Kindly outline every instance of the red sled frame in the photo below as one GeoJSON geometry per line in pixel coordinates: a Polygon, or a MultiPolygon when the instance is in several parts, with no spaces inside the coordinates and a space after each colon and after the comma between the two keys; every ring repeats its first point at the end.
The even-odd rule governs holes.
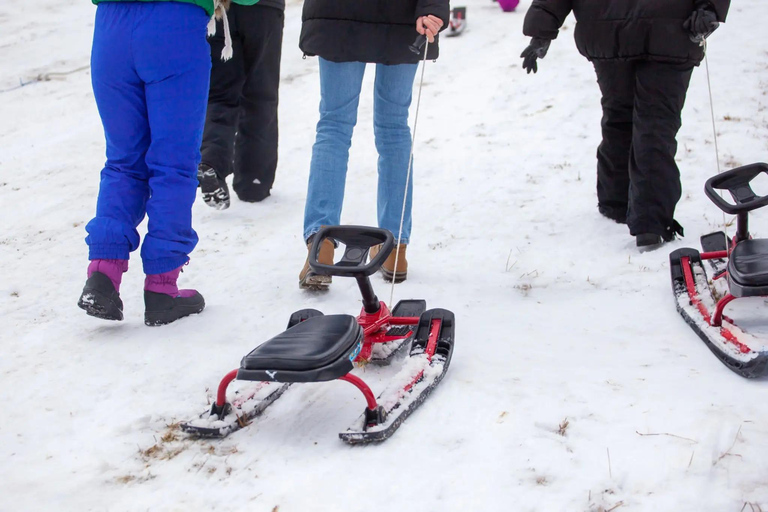
{"type": "MultiPolygon", "coordinates": [[[[386,334],[391,326],[419,325],[420,317],[398,317],[392,316],[390,311],[384,302],[379,302],[381,308],[375,313],[367,313],[364,306],[357,318],[358,323],[363,329],[364,338],[360,352],[353,362],[359,365],[367,363],[371,357],[374,345],[410,338],[414,335],[414,329],[410,329],[406,335],[391,336],[386,334]]],[[[366,416],[370,418],[368,426],[372,426],[386,419],[380,415],[384,411],[379,408],[375,395],[371,389],[362,379],[350,373],[336,379],[350,383],[359,389],[367,400],[366,416]]],[[[218,386],[216,402],[216,409],[223,411],[227,403],[226,395],[229,384],[237,378],[238,368],[226,374],[218,386]]],[[[441,320],[433,319],[431,323],[428,341],[425,352],[430,362],[436,351],[441,320]]],[[[423,370],[413,378],[402,390],[406,392],[423,377],[423,370]]]]}

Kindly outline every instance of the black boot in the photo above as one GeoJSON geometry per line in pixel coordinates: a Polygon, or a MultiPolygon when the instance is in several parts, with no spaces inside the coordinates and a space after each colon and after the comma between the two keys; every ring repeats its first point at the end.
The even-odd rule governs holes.
{"type": "Polygon", "coordinates": [[[218,210],[222,210],[227,209],[230,205],[230,196],[229,189],[225,180],[219,177],[215,169],[206,164],[201,163],[198,168],[198,179],[202,193],[203,199],[206,204],[218,210]]]}
{"type": "Polygon", "coordinates": [[[641,252],[651,251],[661,246],[663,243],[672,241],[678,236],[684,236],[684,229],[677,221],[673,219],[671,224],[664,229],[664,234],[660,235],[653,233],[643,233],[636,235],[636,244],[640,251],[641,252]]]}
{"type": "Polygon", "coordinates": [[[654,250],[662,245],[664,241],[661,236],[656,234],[650,233],[645,233],[636,235],[636,244],[640,251],[643,252],[654,250]]]}
{"type": "Polygon", "coordinates": [[[202,312],[205,306],[204,300],[201,294],[193,289],[178,289],[177,280],[182,268],[182,266],[171,271],[159,274],[146,275],[144,290],[145,310],[145,324],[149,326],[156,326],[168,324],[184,317],[202,312]]]}
{"type": "Polygon", "coordinates": [[[85,311],[88,315],[107,320],[123,320],[123,304],[118,293],[109,277],[100,272],[93,272],[91,276],[87,279],[85,286],[78,302],[78,306],[85,311]]]}
{"type": "Polygon", "coordinates": [[[203,297],[199,292],[192,290],[194,294],[187,296],[182,296],[172,297],[166,294],[153,292],[144,290],[145,310],[145,324],[148,326],[157,326],[169,324],[179,319],[193,314],[197,314],[203,311],[205,304],[203,297]]]}

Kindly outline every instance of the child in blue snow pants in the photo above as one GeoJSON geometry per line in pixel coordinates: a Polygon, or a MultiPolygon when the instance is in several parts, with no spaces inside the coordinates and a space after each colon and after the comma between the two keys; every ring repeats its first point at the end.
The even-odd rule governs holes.
{"type": "Polygon", "coordinates": [[[139,248],[140,238],[136,227],[148,215],[148,231],[141,248],[145,282],[145,322],[149,325],[159,325],[202,310],[205,302],[195,290],[178,290],[175,283],[181,268],[186,263],[199,238],[192,227],[191,210],[196,195],[197,175],[211,69],[210,48],[206,40],[206,28],[209,18],[204,9],[189,3],[169,2],[102,2],[97,7],[91,62],[93,92],[105,132],[107,161],[102,171],[95,217],[86,225],[90,264],[87,283],[79,304],[87,313],[101,318],[122,320],[122,304],[119,297],[120,278],[127,267],[129,254],[139,248]]]}

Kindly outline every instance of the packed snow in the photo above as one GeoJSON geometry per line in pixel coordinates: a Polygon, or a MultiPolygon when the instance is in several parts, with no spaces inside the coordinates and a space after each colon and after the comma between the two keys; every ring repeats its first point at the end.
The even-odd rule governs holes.
{"type": "MultiPolygon", "coordinates": [[[[222,441],[187,440],[176,426],[205,412],[218,383],[253,347],[282,331],[292,311],[304,308],[356,315],[361,301],[354,280],[336,278],[327,294],[305,293],[296,284],[306,253],[300,234],[319,94],[316,58],[303,59],[297,46],[302,3],[290,0],[286,12],[280,107],[280,165],[271,198],[255,205],[234,201],[226,212],[195,203],[194,221],[201,240],[180,282],[203,292],[208,308],[201,314],[158,329],[143,325],[142,270],[137,254],[122,284],[125,321],[110,323],[86,316],[76,305],[88,266],[84,227],[93,214],[105,144],[87,69],[95,8],[87,0],[37,0],[20,7],[11,1],[0,4],[0,268],[0,404],[0,510],[115,511],[151,510],[294,511],[666,511],[729,512],[768,510],[768,382],[743,380],[720,363],[677,313],[670,285],[668,255],[674,248],[698,246],[698,237],[731,222],[703,194],[704,181],[717,172],[705,66],[694,71],[678,140],[684,194],[676,212],[687,236],[656,251],[639,254],[626,228],[598,215],[595,191],[595,150],[600,138],[600,95],[592,67],[575,49],[571,17],[534,76],[521,71],[525,0],[515,13],[504,13],[490,0],[467,0],[468,29],[459,37],[441,39],[441,59],[427,63],[416,141],[414,223],[407,281],[395,287],[394,299],[418,298],[456,313],[456,348],[446,378],[386,444],[349,448],[337,436],[360,416],[366,402],[355,388],[342,382],[294,385],[255,422],[222,441]]],[[[709,63],[722,168],[768,160],[768,57],[763,30],[768,8],[764,0],[733,1],[728,21],[710,38],[709,63]]],[[[367,76],[350,162],[343,222],[351,224],[375,224],[376,157],[372,131],[372,68],[367,76]]],[[[765,301],[751,298],[725,312],[747,330],[768,335],[765,301]]],[[[398,371],[398,364],[359,372],[378,394],[398,371]]],[[[765,211],[752,215],[752,234],[767,236],[765,211]]],[[[380,297],[387,301],[390,288],[376,275],[373,280],[380,297]]]]}

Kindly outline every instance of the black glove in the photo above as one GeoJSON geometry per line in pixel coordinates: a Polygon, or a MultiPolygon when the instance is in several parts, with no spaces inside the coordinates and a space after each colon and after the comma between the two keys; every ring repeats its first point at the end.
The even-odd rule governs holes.
{"type": "Polygon", "coordinates": [[[683,28],[689,32],[690,39],[695,42],[701,42],[714,32],[718,28],[719,24],[716,13],[712,7],[708,5],[709,6],[697,8],[683,24],[683,28]]]}
{"type": "Polygon", "coordinates": [[[533,37],[528,47],[524,50],[520,56],[523,60],[523,67],[527,72],[528,74],[537,72],[537,59],[543,59],[546,55],[551,42],[552,40],[535,37],[533,37]]]}

